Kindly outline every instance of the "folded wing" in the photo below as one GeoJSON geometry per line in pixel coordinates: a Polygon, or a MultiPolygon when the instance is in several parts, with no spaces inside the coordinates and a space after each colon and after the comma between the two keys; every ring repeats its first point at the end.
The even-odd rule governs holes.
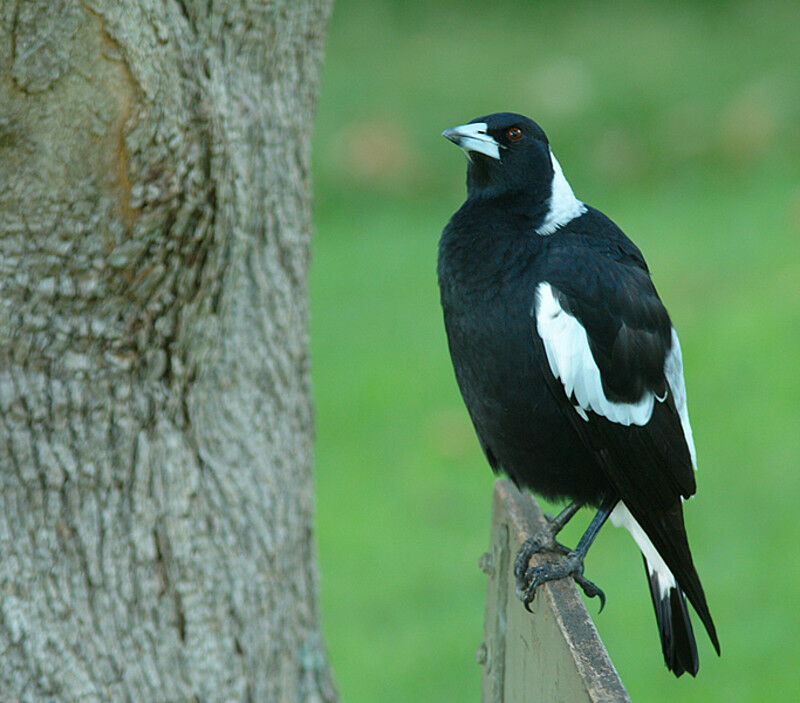
{"type": "Polygon", "coordinates": [[[683,595],[688,597],[704,624],[715,647],[719,650],[716,633],[689,549],[683,521],[681,500],[695,493],[695,450],[687,412],[680,346],[669,317],[654,288],[644,263],[633,256],[608,257],[583,249],[561,253],[572,257],[568,268],[556,256],[535,289],[533,309],[535,343],[543,346],[543,376],[582,441],[593,453],[621,500],[610,519],[630,531],[644,556],[667,664],[677,674],[697,671],[697,652],[683,595]],[[572,274],[568,281],[558,272],[567,270],[572,274]]]}

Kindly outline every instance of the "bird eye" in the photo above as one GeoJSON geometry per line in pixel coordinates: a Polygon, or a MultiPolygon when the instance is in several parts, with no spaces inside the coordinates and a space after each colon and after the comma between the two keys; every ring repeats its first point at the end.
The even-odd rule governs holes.
{"type": "Polygon", "coordinates": [[[522,130],[518,127],[510,127],[506,132],[506,137],[511,141],[517,141],[522,138],[523,134],[522,130]]]}

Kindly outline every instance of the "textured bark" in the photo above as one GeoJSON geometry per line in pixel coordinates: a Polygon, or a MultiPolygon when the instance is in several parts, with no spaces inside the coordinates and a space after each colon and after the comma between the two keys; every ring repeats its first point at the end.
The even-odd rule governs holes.
{"type": "Polygon", "coordinates": [[[5,700],[333,700],[335,696],[320,636],[314,551],[306,277],[309,261],[310,215],[309,145],[329,0],[183,0],[0,0],[0,699],[5,700]]]}

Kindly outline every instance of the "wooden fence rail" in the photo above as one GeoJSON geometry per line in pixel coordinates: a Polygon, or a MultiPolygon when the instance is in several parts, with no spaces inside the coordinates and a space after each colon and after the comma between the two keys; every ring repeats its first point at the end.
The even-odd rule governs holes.
{"type": "Polygon", "coordinates": [[[534,614],[528,614],[515,594],[515,582],[512,571],[513,558],[525,538],[545,525],[541,510],[529,494],[522,494],[508,480],[497,480],[494,487],[490,551],[481,558],[481,567],[488,575],[484,625],[484,641],[478,649],[478,660],[483,666],[482,703],[564,702],[573,703],[612,703],[631,702],[573,582],[565,579],[541,586],[531,606],[534,614]]]}

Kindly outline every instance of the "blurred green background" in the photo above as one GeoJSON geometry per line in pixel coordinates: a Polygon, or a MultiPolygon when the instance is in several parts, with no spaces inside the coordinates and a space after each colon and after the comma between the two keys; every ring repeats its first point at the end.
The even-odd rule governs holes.
{"type": "MultiPolygon", "coordinates": [[[[800,566],[798,558],[800,479],[800,245],[800,4],[795,2],[671,3],[394,2],[338,0],[334,9],[315,133],[315,251],[312,281],[312,338],[317,426],[318,531],[324,627],[341,696],[347,701],[478,701],[481,677],[474,653],[481,639],[485,579],[476,564],[487,545],[492,476],[480,451],[455,385],[446,347],[435,276],[437,240],[443,226],[464,198],[465,159],[439,132],[481,114],[508,109],[530,115],[543,126],[578,197],[608,213],[641,247],[681,336],[692,420],[699,455],[698,496],[686,505],[690,538],[723,646],[720,660],[699,629],[700,675],[677,680],[664,668],[641,558],[628,534],[607,526],[588,555],[587,572],[609,595],[603,614],[588,604],[605,643],[634,701],[800,701],[800,566]]],[[[564,539],[573,544],[591,517],[581,512],[564,539]]]]}

